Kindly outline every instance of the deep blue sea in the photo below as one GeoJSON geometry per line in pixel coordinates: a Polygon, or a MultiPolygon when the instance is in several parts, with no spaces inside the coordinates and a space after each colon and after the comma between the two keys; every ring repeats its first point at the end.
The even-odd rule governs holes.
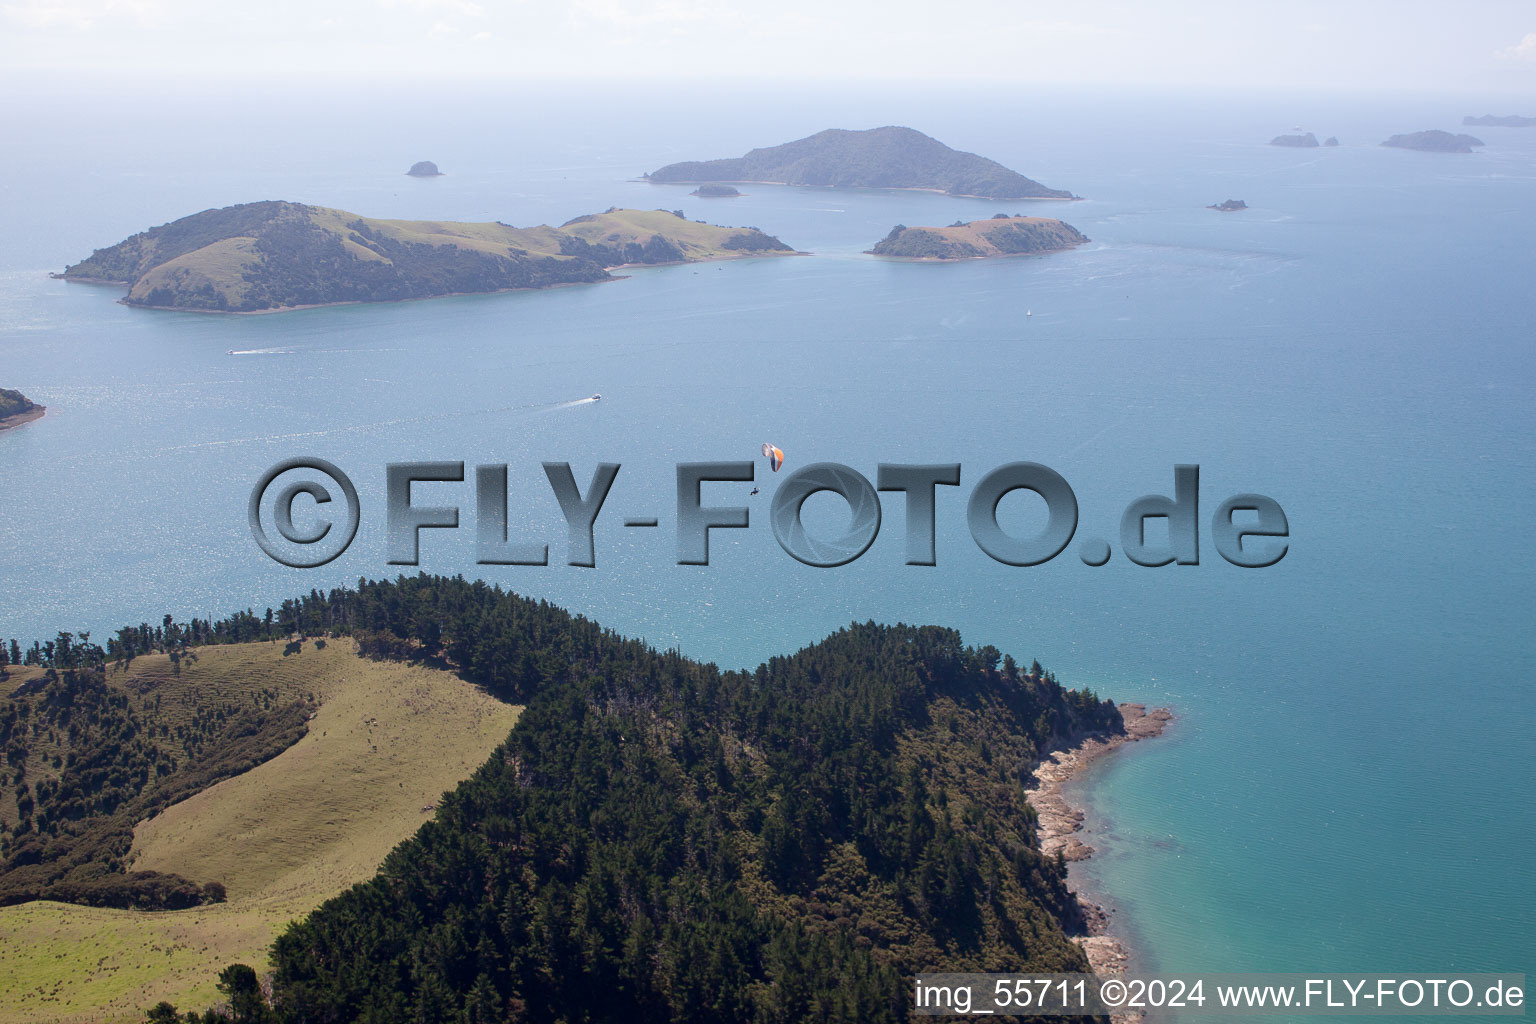
{"type": "MultiPolygon", "coordinates": [[[[1536,674],[1536,382],[1531,289],[1536,277],[1536,129],[1472,128],[1488,145],[1473,156],[1381,149],[1388,134],[1459,126],[1463,114],[1536,112],[1477,97],[1195,94],[797,85],[787,90],[550,83],[344,90],[321,84],[239,95],[196,83],[151,90],[10,79],[0,117],[0,381],[49,406],[46,418],[0,436],[0,637],[35,637],[271,606],[286,596],[397,571],[384,561],[383,464],[412,458],[510,464],[515,537],[550,541],[550,567],[476,567],[472,483],[418,485],[418,501],[459,504],[465,528],[424,533],[422,570],[475,575],[585,613],[618,630],[734,668],[795,649],[857,619],[945,624],[1110,696],[1172,704],[1180,717],[1168,737],[1129,750],[1085,780],[1098,854],[1080,880],[1109,895],[1150,968],[1165,970],[1529,970],[1536,947],[1533,678],[1536,674]],[[684,210],[689,217],[761,227],[811,256],[637,270],[615,284],[236,318],[127,309],[115,289],[51,281],[46,275],[134,232],[206,208],[272,197],[339,207],[367,216],[556,223],[615,205],[684,210]],[[767,440],[795,465],[836,460],[874,478],[879,462],[961,462],[962,487],[939,489],[937,567],[903,565],[904,511],[890,495],[880,539],[853,565],[813,570],[781,552],[767,523],[772,484],[761,461],[751,529],[714,532],[709,567],[675,565],[674,464],[753,457],[767,440]],[[743,199],[703,200],[634,179],[673,160],[730,156],[829,128],[906,124],[1087,198],[1079,203],[997,203],[919,193],[743,186],[743,199]],[[1136,496],[1171,492],[1175,463],[1201,465],[1202,524],[1227,495],[1256,490],[1282,503],[1293,533],[1288,556],[1268,570],[1233,568],[1203,535],[1201,565],[1140,568],[1119,555],[1119,511],[1136,496]],[[1091,569],[1071,549],[1045,566],[1009,568],[980,553],[964,526],[971,484],[1013,460],[1041,461],[1069,480],[1082,508],[1078,536],[1111,539],[1116,558],[1091,569]],[[261,555],[246,528],[245,501],[262,470],[293,454],[328,458],[356,479],[365,513],[354,547],[322,570],[286,570],[261,555]],[[885,262],[862,254],[895,224],[938,225],[1016,210],[1064,217],[1093,243],[1050,257],[942,265],[885,262]],[[583,487],[598,461],[623,464],[596,530],[597,568],[572,568],[542,460],[569,461],[583,487]],[[1298,124],[1342,146],[1296,151],[1264,144],[1298,124]],[[446,176],[416,181],[402,172],[421,158],[438,162],[446,176]],[[624,516],[659,515],[658,530],[624,529],[624,516]],[[1230,197],[1248,201],[1241,214],[1204,209],[1230,197]]],[[[1044,513],[1017,494],[1000,509],[1005,526],[1029,533],[1044,513]]],[[[822,494],[806,506],[813,525],[836,528],[836,500],[822,494]]],[[[745,485],[710,484],[707,502],[744,503],[745,485]]]]}

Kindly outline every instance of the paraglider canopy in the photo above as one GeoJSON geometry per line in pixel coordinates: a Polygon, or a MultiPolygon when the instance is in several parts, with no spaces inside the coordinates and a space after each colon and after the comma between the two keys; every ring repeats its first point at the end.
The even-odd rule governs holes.
{"type": "Polygon", "coordinates": [[[782,450],[770,443],[764,442],[761,449],[763,456],[769,460],[773,471],[777,472],[783,464],[784,458],[784,454],[782,450]]]}

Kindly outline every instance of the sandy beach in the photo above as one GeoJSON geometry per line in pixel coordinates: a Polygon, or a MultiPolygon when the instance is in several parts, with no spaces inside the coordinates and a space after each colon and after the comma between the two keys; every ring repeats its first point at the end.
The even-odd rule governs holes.
{"type": "MultiPolygon", "coordinates": [[[[1119,705],[1125,724],[1125,733],[1114,735],[1092,734],[1070,745],[1048,752],[1034,772],[1034,787],[1027,798],[1037,813],[1041,849],[1047,854],[1061,853],[1068,862],[1090,858],[1094,850],[1078,837],[1084,821],[1083,811],[1068,804],[1062,797],[1062,787],[1090,764],[1127,743],[1158,737],[1174,716],[1168,708],[1147,709],[1144,704],[1128,703],[1119,705]]],[[[1123,941],[1109,932],[1109,916],[1102,907],[1077,895],[1089,933],[1074,939],[1082,946],[1094,971],[1100,974],[1123,973],[1129,956],[1123,941]]]]}

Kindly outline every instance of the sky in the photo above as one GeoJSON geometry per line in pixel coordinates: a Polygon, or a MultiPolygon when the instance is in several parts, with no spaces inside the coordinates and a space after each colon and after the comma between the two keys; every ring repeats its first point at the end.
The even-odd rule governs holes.
{"type": "Polygon", "coordinates": [[[385,77],[395,80],[452,76],[569,76],[638,79],[971,79],[1027,83],[1193,85],[1522,93],[1536,99],[1536,3],[1531,0],[1141,0],[665,0],[45,0],[0,0],[0,69],[10,72],[48,71],[132,76],[385,77]]]}

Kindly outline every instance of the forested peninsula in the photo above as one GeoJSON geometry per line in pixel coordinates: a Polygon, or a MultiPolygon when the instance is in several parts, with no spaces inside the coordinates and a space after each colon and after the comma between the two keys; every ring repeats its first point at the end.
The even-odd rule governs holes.
{"type": "Polygon", "coordinates": [[[341,210],[281,201],[265,201],[205,211],[144,231],[67,268],[61,276],[67,280],[126,285],[125,304],[187,311],[270,312],[315,305],[412,299],[612,280],[612,268],[792,253],[791,247],[757,229],[723,227],[686,219],[680,211],[617,209],[576,218],[558,227],[516,228],[506,224],[372,219],[341,210]]]}
{"type": "MultiPolygon", "coordinates": [[[[50,862],[48,834],[71,835],[103,887],[118,878],[131,906],[173,890],[192,902],[220,899],[216,878],[138,879],[105,846],[80,847],[99,825],[117,831],[180,775],[181,725],[167,734],[155,692],[122,693],[125,663],[206,657],[228,645],[309,647],[304,637],[352,644],[365,658],[452,671],[498,700],[526,705],[510,734],[480,770],[437,803],[432,818],[385,859],[375,878],[333,897],[284,932],[267,963],[223,970],[223,991],[253,1019],[281,1022],[373,1020],[898,1021],[910,1014],[910,976],[917,971],[1083,971],[1083,910],[1066,886],[1066,859],[1042,852],[1027,788],[1045,752],[1091,735],[1123,735],[1126,723],[1114,704],[988,646],[966,646],[953,629],[857,623],[797,652],[736,672],[651,648],[556,607],[477,582],[424,575],[307,595],[271,613],[120,629],[102,648],[81,635],[6,650],[28,680],[0,704],[0,724],[27,773],[9,772],[8,785],[30,784],[25,814],[11,815],[4,877],[50,862]],[[118,764],[111,807],[81,802],[83,772],[118,764]]],[[[244,697],[254,758],[283,748],[308,709],[301,678],[309,654],[295,654],[283,695],[261,690],[244,697]]],[[[179,708],[190,750],[207,749],[230,719],[179,708]]],[[[184,781],[198,786],[223,774],[212,764],[184,781]]],[[[176,1019],[169,1003],[150,1019],[176,1019]]]]}
{"type": "Polygon", "coordinates": [[[830,129],[784,145],[755,149],[738,158],[673,163],[645,175],[652,183],[754,182],[812,186],[931,190],[957,196],[999,199],[1073,199],[1071,192],[1046,186],[989,159],[954,149],[914,129],[895,125],[865,130],[830,129]]]}

